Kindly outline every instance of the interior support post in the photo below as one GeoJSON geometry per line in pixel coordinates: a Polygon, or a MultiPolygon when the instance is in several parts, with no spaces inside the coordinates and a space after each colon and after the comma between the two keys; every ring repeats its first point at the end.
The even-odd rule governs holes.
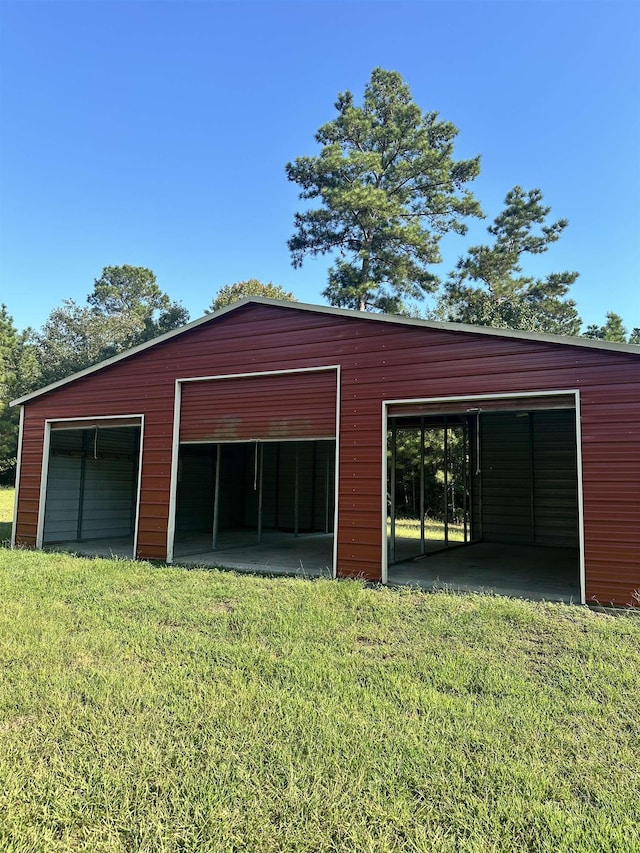
{"type": "Polygon", "coordinates": [[[294,536],[298,536],[299,530],[299,445],[297,441],[295,444],[295,474],[294,497],[294,536]]]}
{"type": "Polygon", "coordinates": [[[325,534],[329,533],[330,515],[329,509],[330,497],[330,481],[331,461],[330,454],[327,450],[326,455],[325,478],[325,534]]]}
{"type": "Polygon", "coordinates": [[[425,474],[424,470],[425,462],[425,428],[424,415],[420,420],[420,498],[419,502],[420,512],[420,527],[421,555],[425,555],[425,474]]]}
{"type": "Polygon", "coordinates": [[[212,537],[212,550],[216,550],[218,538],[219,518],[219,504],[220,482],[221,452],[221,444],[218,444],[216,454],[216,466],[215,473],[214,496],[213,526],[212,537]]]}
{"type": "Polygon", "coordinates": [[[390,527],[389,550],[389,560],[391,563],[395,562],[395,541],[396,519],[396,503],[395,499],[396,481],[397,428],[395,419],[393,418],[391,430],[391,461],[390,484],[390,494],[389,498],[390,510],[390,527]]]}
{"type": "MultiPolygon", "coordinates": [[[[82,434],[82,448],[80,468],[80,477],[78,499],[78,508],[76,534],[76,540],[81,541],[82,537],[82,533],[84,510],[84,500],[86,469],[86,460],[88,451],[87,444],[87,440],[89,433],[85,430],[82,434]]],[[[94,428],[95,441],[97,444],[97,427],[94,428]]]]}
{"type": "Polygon", "coordinates": [[[529,445],[529,470],[530,492],[530,513],[531,535],[531,544],[535,543],[536,539],[535,520],[535,484],[534,480],[535,476],[534,453],[534,412],[527,413],[528,423],[529,445]]]}
{"type": "Polygon", "coordinates": [[[469,503],[468,484],[469,486],[469,467],[470,463],[469,448],[469,428],[468,419],[464,417],[462,425],[462,432],[463,454],[462,458],[463,466],[463,537],[465,544],[468,542],[469,503]]]}
{"type": "Polygon", "coordinates": [[[449,525],[448,502],[449,474],[449,453],[448,430],[448,418],[445,414],[444,419],[443,441],[444,457],[444,536],[445,546],[448,546],[449,540],[449,525]]]}
{"type": "Polygon", "coordinates": [[[261,544],[262,538],[263,508],[263,470],[264,456],[263,445],[256,441],[256,453],[258,456],[257,462],[258,466],[258,507],[257,530],[257,538],[258,544],[261,544]]]}

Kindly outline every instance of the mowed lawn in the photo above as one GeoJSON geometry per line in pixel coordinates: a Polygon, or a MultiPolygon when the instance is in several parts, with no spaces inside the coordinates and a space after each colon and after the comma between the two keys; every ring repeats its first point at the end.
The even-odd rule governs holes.
{"type": "Polygon", "coordinates": [[[359,851],[473,851],[640,852],[640,618],[596,614],[585,609],[504,599],[371,588],[359,583],[267,578],[1,549],[0,564],[0,850],[4,851],[359,851]]]}

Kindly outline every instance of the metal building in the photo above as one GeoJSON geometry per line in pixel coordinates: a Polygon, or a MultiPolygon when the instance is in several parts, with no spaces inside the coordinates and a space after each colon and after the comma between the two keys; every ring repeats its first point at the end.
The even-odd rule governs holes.
{"type": "Polygon", "coordinates": [[[376,580],[528,592],[587,603],[634,604],[640,585],[640,348],[630,345],[423,321],[251,297],[14,402],[22,407],[13,542],[26,547],[52,547],[161,560],[302,571],[376,580]]]}

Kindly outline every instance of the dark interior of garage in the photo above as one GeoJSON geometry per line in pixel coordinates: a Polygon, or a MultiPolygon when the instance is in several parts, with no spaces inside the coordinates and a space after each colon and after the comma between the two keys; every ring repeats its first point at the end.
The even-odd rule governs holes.
{"type": "Polygon", "coordinates": [[[489,410],[481,406],[469,406],[470,411],[397,415],[389,419],[388,446],[388,545],[389,581],[397,583],[414,582],[422,586],[468,589],[493,589],[511,594],[522,592],[579,599],[578,502],[575,415],[574,408],[489,410]]]}
{"type": "Polygon", "coordinates": [[[309,573],[330,572],[332,564],[335,492],[335,440],[309,440],[305,441],[267,441],[184,444],[180,447],[176,504],[175,559],[181,562],[215,563],[238,568],[297,568],[306,561],[309,573]]]}

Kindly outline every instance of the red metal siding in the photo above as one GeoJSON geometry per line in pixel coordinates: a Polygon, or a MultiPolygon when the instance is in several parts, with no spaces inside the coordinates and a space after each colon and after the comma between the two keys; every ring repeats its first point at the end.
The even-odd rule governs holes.
{"type": "Polygon", "coordinates": [[[328,438],[335,438],[336,412],[337,370],[222,379],[183,383],[182,388],[180,440],[185,442],[194,441],[223,442],[235,441],[328,438]]]}
{"type": "Polygon", "coordinates": [[[175,378],[281,370],[341,364],[341,381],[338,570],[341,575],[379,578],[382,547],[381,502],[382,435],[381,412],[383,399],[456,396],[572,389],[581,389],[582,417],[587,599],[627,604],[640,582],[640,357],[633,354],[373,321],[362,316],[346,317],[276,306],[247,305],[28,403],[26,407],[17,541],[33,545],[35,540],[44,418],[142,413],[146,415],[138,556],[165,557],[170,481],[174,388],[175,378]]]}

